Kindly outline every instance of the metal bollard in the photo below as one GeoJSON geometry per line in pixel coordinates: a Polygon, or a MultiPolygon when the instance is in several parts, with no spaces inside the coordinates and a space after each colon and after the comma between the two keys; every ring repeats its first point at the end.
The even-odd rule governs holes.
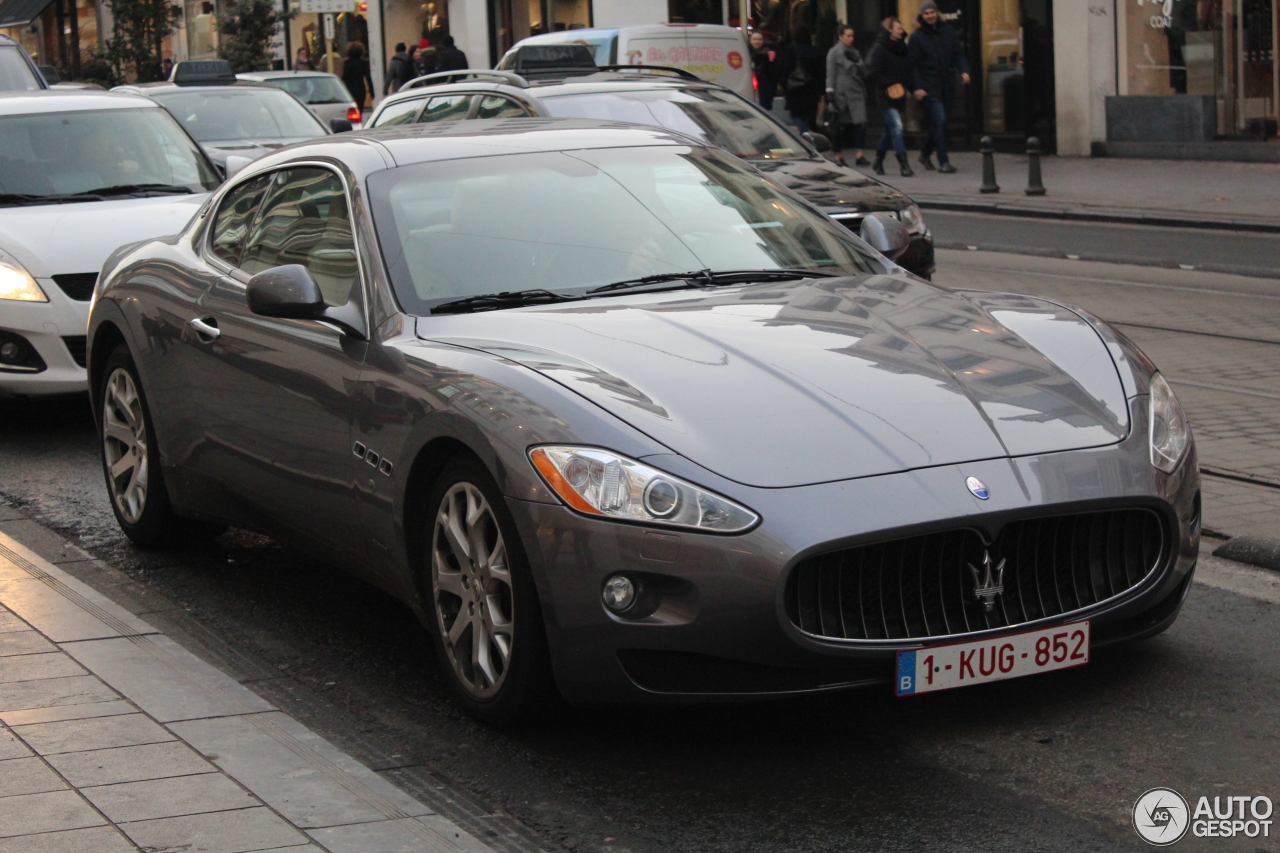
{"type": "Polygon", "coordinates": [[[1029,168],[1028,183],[1025,193],[1029,196],[1041,196],[1047,194],[1042,182],[1040,141],[1035,137],[1030,137],[1027,141],[1027,153],[1029,160],[1029,168]]]}
{"type": "Polygon", "coordinates": [[[983,182],[979,192],[987,194],[1000,192],[1000,187],[996,182],[994,158],[994,142],[992,136],[983,136],[980,141],[980,149],[983,159],[983,182]]]}

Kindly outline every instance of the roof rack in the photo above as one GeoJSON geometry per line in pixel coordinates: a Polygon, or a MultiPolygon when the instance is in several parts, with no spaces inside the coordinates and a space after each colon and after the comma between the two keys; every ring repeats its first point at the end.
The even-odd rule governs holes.
{"type": "Polygon", "coordinates": [[[703,80],[688,71],[674,67],[651,65],[600,65],[599,70],[603,72],[637,72],[641,73],[650,72],[667,73],[687,79],[698,80],[703,80]]]}
{"type": "Polygon", "coordinates": [[[461,78],[470,78],[499,80],[520,88],[529,88],[529,82],[523,77],[515,73],[506,71],[465,69],[465,70],[437,72],[412,79],[403,85],[399,91],[428,86],[435,82],[451,82],[461,78]]]}

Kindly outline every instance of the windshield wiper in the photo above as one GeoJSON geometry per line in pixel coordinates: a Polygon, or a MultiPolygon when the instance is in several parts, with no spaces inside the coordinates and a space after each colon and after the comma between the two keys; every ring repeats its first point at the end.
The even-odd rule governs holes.
{"type": "Polygon", "coordinates": [[[704,269],[696,271],[651,275],[635,279],[616,282],[588,290],[588,295],[635,288],[654,283],[684,280],[694,287],[707,287],[756,282],[783,281],[805,278],[838,277],[841,273],[808,270],[786,269],[731,270],[715,271],[704,269]]]}
{"type": "Polygon", "coordinates": [[[438,304],[430,309],[431,314],[447,314],[468,313],[539,304],[546,304],[570,301],[578,301],[581,297],[568,296],[543,289],[530,289],[519,291],[484,294],[462,298],[438,304]]]}
{"type": "Polygon", "coordinates": [[[0,206],[16,206],[32,204],[54,203],[49,200],[53,197],[35,194],[7,193],[5,194],[0,194],[0,206]]]}
{"type": "Polygon", "coordinates": [[[64,196],[62,198],[87,197],[104,197],[141,192],[154,192],[170,194],[191,194],[192,190],[188,186],[159,183],[147,183],[143,184],[127,184],[98,188],[64,196]]]}

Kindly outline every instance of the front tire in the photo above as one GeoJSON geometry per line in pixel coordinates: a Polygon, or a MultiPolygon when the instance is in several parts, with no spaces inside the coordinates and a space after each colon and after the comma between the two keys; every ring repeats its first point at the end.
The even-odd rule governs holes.
{"type": "Polygon", "coordinates": [[[489,724],[504,725],[534,716],[552,690],[544,628],[532,575],[514,524],[494,480],[479,461],[464,457],[448,462],[433,486],[427,505],[426,557],[435,645],[443,670],[458,701],[471,715],[489,724]]]}
{"type": "Polygon", "coordinates": [[[133,359],[127,347],[121,344],[106,359],[99,391],[100,406],[99,419],[103,466],[107,489],[115,517],[126,536],[141,547],[153,547],[168,543],[182,523],[173,512],[162,477],[158,446],[151,417],[133,359]]]}

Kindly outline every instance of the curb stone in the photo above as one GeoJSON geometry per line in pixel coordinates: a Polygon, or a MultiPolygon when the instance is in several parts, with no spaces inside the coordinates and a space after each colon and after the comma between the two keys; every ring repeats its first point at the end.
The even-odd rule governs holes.
{"type": "Polygon", "coordinates": [[[1218,547],[1211,553],[1215,556],[1280,572],[1280,539],[1251,535],[1243,535],[1234,537],[1218,547]]]}

